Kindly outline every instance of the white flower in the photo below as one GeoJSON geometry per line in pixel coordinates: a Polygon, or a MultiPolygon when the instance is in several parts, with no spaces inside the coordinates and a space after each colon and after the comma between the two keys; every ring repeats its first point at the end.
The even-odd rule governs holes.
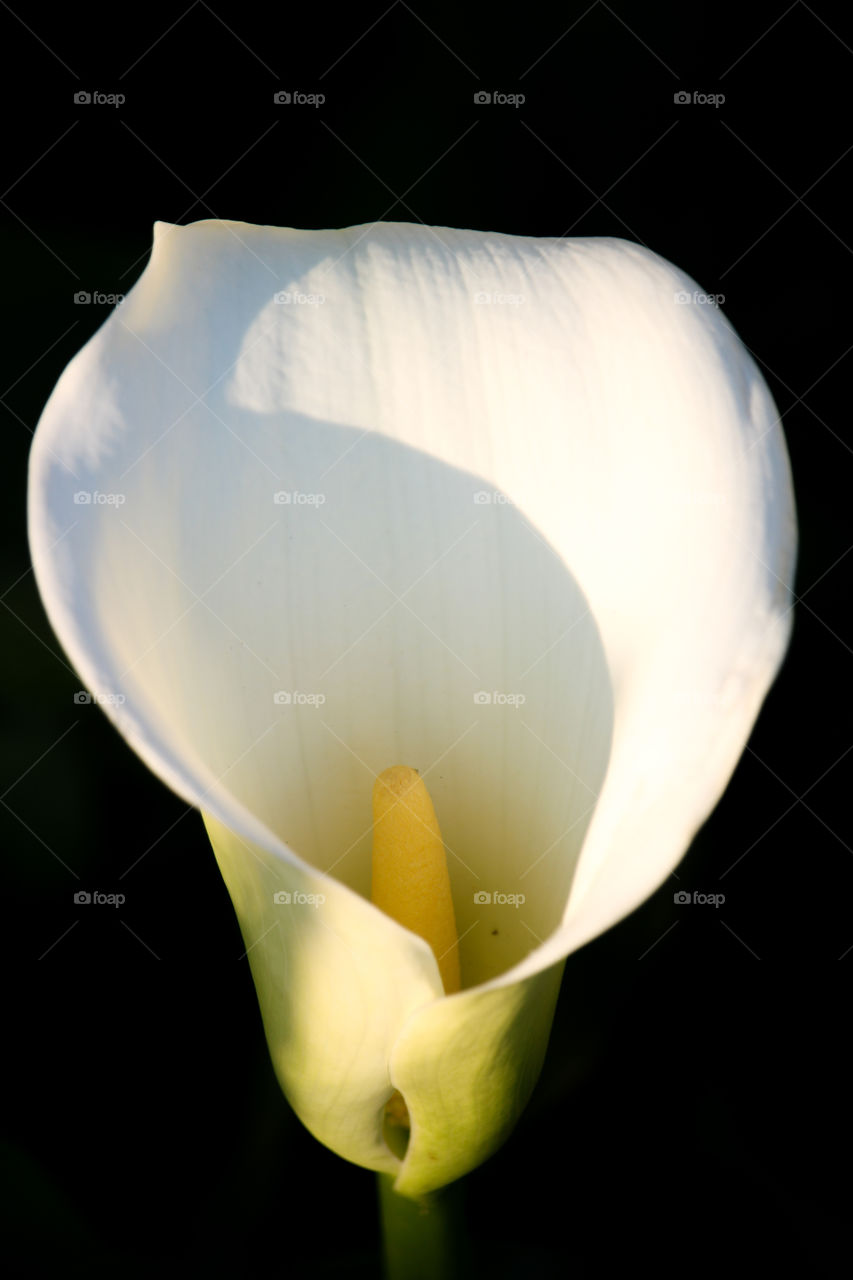
{"type": "Polygon", "coordinates": [[[158,224],[152,260],[138,284],[63,374],[37,430],[31,461],[30,533],[37,578],[53,625],[87,685],[139,755],[176,792],[201,809],[244,934],[275,1069],[292,1106],[315,1136],[349,1160],[397,1176],[397,1190],[415,1196],[462,1175],[492,1152],[515,1123],[540,1070],[564,957],[635,908],[667,878],[724,789],[787,645],[795,530],[788,462],[775,408],[761,376],[717,307],[677,305],[695,282],[647,250],[614,239],[541,240],[393,223],[317,233],[210,221],[183,228],[158,224]],[[419,767],[429,786],[449,852],[464,990],[446,998],[430,947],[370,904],[370,795],[375,774],[397,762],[419,767]],[[411,1141],[402,1163],[385,1141],[382,1115],[393,1089],[401,1091],[412,1119],[411,1141]]]}

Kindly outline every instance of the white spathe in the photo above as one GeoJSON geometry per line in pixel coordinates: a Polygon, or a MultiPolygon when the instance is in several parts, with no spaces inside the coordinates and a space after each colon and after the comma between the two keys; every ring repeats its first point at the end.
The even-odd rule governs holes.
{"type": "Polygon", "coordinates": [[[399,1191],[419,1196],[466,1172],[492,1152],[514,1124],[540,1071],[564,957],[631,911],[665,880],[725,787],[787,646],[796,533],[789,468],[777,412],[758,370],[724,318],[680,271],[640,246],[610,239],[544,240],[396,223],[307,232],[214,221],[179,227],[157,224],[152,260],[134,290],[64,372],[38,426],[31,459],[30,532],[36,575],[52,623],[76,667],[134,749],[172,789],[201,809],[244,934],[275,1069],[294,1108],[316,1137],[353,1162],[396,1175],[399,1191]],[[372,777],[396,762],[419,767],[431,792],[449,851],[465,990],[445,998],[430,948],[369,904],[372,777]],[[413,1123],[403,1162],[384,1141],[383,1107],[394,1087],[404,1094],[413,1123]]]}

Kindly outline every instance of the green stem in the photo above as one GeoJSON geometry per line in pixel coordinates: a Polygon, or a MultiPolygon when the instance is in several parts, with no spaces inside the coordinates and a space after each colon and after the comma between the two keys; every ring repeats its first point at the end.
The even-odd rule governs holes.
{"type": "Polygon", "coordinates": [[[398,1195],[393,1189],[393,1176],[378,1175],[379,1201],[383,1240],[386,1280],[456,1280],[466,1274],[464,1226],[459,1183],[418,1201],[398,1195]]]}

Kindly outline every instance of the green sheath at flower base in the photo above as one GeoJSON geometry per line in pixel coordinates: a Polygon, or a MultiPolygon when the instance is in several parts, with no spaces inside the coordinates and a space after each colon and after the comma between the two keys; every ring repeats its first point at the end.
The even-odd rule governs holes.
{"type": "Polygon", "coordinates": [[[395,1190],[414,1199],[437,1189],[474,1168],[498,1148],[515,1125],[536,1082],[546,1047],[562,971],[559,963],[518,983],[442,996],[439,972],[431,949],[419,939],[403,963],[395,945],[399,925],[342,885],[311,870],[282,864],[205,814],[208,834],[237,913],[257,991],[272,1060],[280,1081],[299,1117],[320,1140],[346,1158],[375,1171],[396,1175],[395,1190]],[[403,1160],[388,1144],[385,1107],[395,1087],[405,1099],[411,1130],[403,1160]],[[294,899],[325,896],[318,909],[275,904],[275,895],[283,891],[294,899]],[[381,1046],[394,1044],[390,1059],[381,1046]]]}

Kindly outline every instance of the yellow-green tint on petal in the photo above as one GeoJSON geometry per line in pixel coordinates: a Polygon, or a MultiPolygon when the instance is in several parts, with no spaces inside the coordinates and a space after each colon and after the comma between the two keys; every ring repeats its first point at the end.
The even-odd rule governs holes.
{"type": "Polygon", "coordinates": [[[390,1075],[406,1101],[412,1123],[404,1162],[394,1185],[396,1193],[415,1199],[428,1194],[466,1174],[493,1154],[514,1128],[534,1088],[546,1050],[563,969],[561,962],[514,984],[466,989],[452,999],[435,1001],[415,1011],[396,1040],[390,1059],[390,1075]]]}
{"type": "Polygon", "coordinates": [[[458,992],[461,986],[457,932],[445,851],[433,804],[423,780],[415,769],[400,765],[386,769],[376,780],[373,792],[373,820],[372,902],[385,913],[429,943],[436,958],[446,995],[458,992]]]}

